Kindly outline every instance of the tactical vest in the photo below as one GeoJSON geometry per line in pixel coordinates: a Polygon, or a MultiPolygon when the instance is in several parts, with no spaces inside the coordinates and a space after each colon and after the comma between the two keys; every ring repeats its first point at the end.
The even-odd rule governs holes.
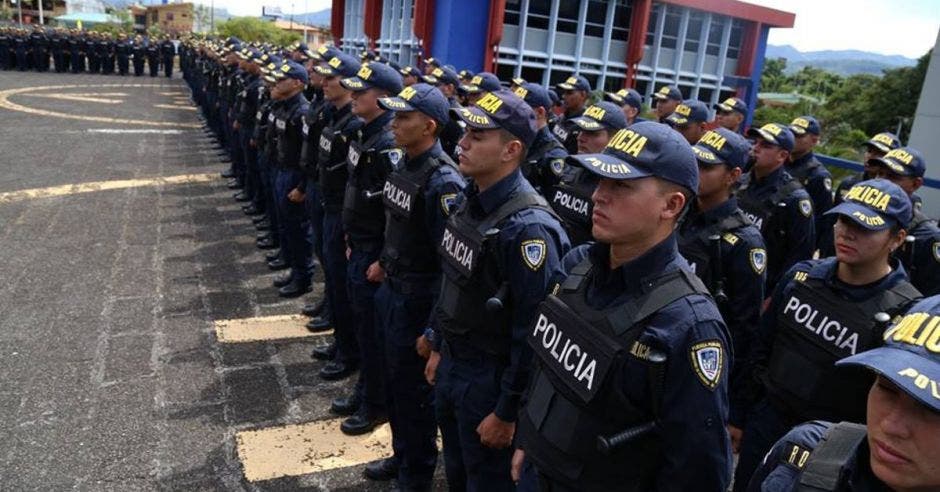
{"type": "Polygon", "coordinates": [[[724,235],[750,225],[749,221],[740,209],[734,212],[716,223],[711,224],[695,234],[678,234],[678,247],[683,257],[689,262],[697,276],[703,281],[713,295],[718,284],[726,272],[721,272],[720,278],[717,271],[722,268],[715,268],[715,248],[722,245],[715,246],[710,238],[717,235],[720,243],[724,235]]]}
{"type": "Polygon", "coordinates": [[[754,225],[766,236],[765,231],[771,231],[782,239],[786,236],[786,225],[774,220],[777,211],[791,194],[802,187],[798,180],[792,179],[784,184],[768,197],[758,200],[747,195],[746,191],[752,184],[749,177],[739,188],[737,195],[739,206],[745,213],[754,225]]]}
{"type": "Polygon", "coordinates": [[[577,153],[577,137],[580,132],[580,128],[570,122],[572,119],[580,115],[572,115],[571,118],[566,118],[557,122],[552,129],[553,134],[564,147],[568,153],[573,155],[577,153]]]}
{"type": "Polygon", "coordinates": [[[572,169],[574,175],[573,179],[563,181],[551,187],[548,193],[548,199],[551,206],[561,219],[573,247],[593,240],[592,233],[592,218],[593,204],[592,197],[596,184],[591,175],[582,168],[572,169]]]}
{"type": "Polygon", "coordinates": [[[511,331],[510,327],[513,308],[511,299],[504,303],[505,308],[494,311],[485,309],[487,300],[495,295],[506,279],[502,276],[499,247],[496,243],[500,224],[514,214],[525,209],[540,209],[554,215],[544,198],[534,192],[528,193],[515,193],[493,212],[481,220],[473,219],[469,211],[468,201],[464,201],[448,220],[438,251],[442,259],[453,268],[444,270],[438,305],[438,312],[445,339],[452,343],[466,343],[489,354],[502,358],[508,357],[511,331]]]}
{"type": "Polygon", "coordinates": [[[404,165],[389,175],[383,187],[383,203],[386,213],[385,239],[381,256],[383,266],[389,276],[397,277],[407,274],[430,274],[439,271],[439,259],[425,223],[424,211],[426,206],[426,188],[429,178],[440,166],[447,165],[456,167],[452,160],[443,153],[439,156],[429,157],[417,169],[409,169],[404,165]]]}
{"type": "MultiPolygon", "coordinates": [[[[768,366],[766,386],[769,399],[786,415],[799,421],[818,419],[864,422],[867,394],[874,377],[862,371],[845,371],[834,366],[837,360],[880,346],[884,327],[878,326],[874,319],[875,313],[884,312],[893,317],[907,307],[910,302],[920,297],[919,292],[906,280],[867,299],[853,301],[843,297],[827,286],[822,278],[826,265],[813,267],[803,281],[795,281],[795,288],[782,299],[782,306],[778,306],[776,335],[768,366]]],[[[801,271],[797,276],[802,277],[807,274],[801,271]]]]}
{"type": "Polygon", "coordinates": [[[304,138],[301,153],[301,166],[307,176],[315,180],[318,179],[318,165],[317,161],[319,154],[319,141],[323,128],[326,124],[326,115],[325,110],[329,102],[322,100],[311,106],[309,111],[304,115],[302,131],[304,138]]]}
{"type": "Polygon", "coordinates": [[[284,108],[276,115],[274,124],[277,138],[276,151],[278,166],[285,169],[295,169],[299,168],[299,159],[302,141],[297,121],[296,114],[306,106],[299,103],[290,108],[284,108]]]}
{"type": "Polygon", "coordinates": [[[857,463],[857,458],[862,454],[866,460],[869,453],[860,453],[860,448],[865,443],[867,436],[867,430],[864,425],[847,422],[841,422],[831,427],[816,448],[812,451],[802,469],[799,483],[795,489],[796,492],[825,492],[848,491],[848,479],[851,475],[857,463]]]}
{"type": "Polygon", "coordinates": [[[371,166],[380,166],[382,158],[388,159],[387,152],[402,152],[397,149],[380,150],[372,147],[386,134],[387,130],[382,128],[363,142],[356,140],[350,142],[347,159],[349,178],[346,188],[343,202],[342,219],[349,235],[364,236],[380,240],[384,232],[384,210],[382,201],[384,181],[377,183],[370,179],[369,170],[371,166]]]}
{"type": "Polygon", "coordinates": [[[553,183],[558,181],[557,177],[563,171],[563,167],[557,170],[547,169],[542,163],[546,155],[555,148],[564,149],[564,147],[559,141],[554,138],[545,138],[538,147],[534,147],[529,153],[527,159],[522,162],[521,171],[524,177],[534,186],[540,189],[549,186],[553,183]]]}
{"type": "Polygon", "coordinates": [[[636,342],[646,326],[646,320],[673,302],[691,295],[708,295],[706,288],[693,273],[683,270],[676,270],[642,281],[643,293],[637,298],[602,309],[593,308],[585,300],[594,275],[590,259],[586,258],[574,268],[555,294],[551,295],[539,306],[527,339],[538,361],[529,388],[529,400],[519,415],[519,432],[526,454],[543,472],[570,487],[585,490],[645,491],[654,489],[653,481],[663,459],[664,452],[655,433],[642,436],[604,456],[597,448],[598,436],[608,437],[629,428],[656,420],[663,393],[664,363],[653,363],[636,342]],[[630,397],[622,392],[622,375],[626,362],[637,359],[650,367],[646,374],[634,376],[647,379],[651,397],[642,406],[635,405],[630,397]]]}
{"type": "Polygon", "coordinates": [[[350,110],[338,119],[332,119],[323,129],[320,135],[318,145],[319,181],[322,191],[321,198],[325,206],[330,209],[335,208],[339,211],[343,198],[348,177],[348,170],[346,160],[348,153],[350,136],[344,133],[346,125],[355,117],[350,110]]]}

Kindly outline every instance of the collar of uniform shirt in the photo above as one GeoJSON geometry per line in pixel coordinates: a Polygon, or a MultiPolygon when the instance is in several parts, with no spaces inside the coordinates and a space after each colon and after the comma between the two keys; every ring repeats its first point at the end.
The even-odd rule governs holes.
{"type": "Polygon", "coordinates": [[[482,211],[483,216],[487,216],[508,200],[510,196],[522,183],[523,179],[520,169],[517,167],[514,171],[500,180],[484,191],[480,192],[475,183],[471,189],[473,191],[467,195],[470,205],[482,211]]]}
{"type": "Polygon", "coordinates": [[[737,207],[737,201],[735,197],[731,197],[726,201],[711,210],[700,212],[696,205],[693,201],[693,208],[690,212],[688,220],[690,224],[712,224],[717,222],[734,212],[737,207]]]}
{"type": "Polygon", "coordinates": [[[428,150],[414,157],[406,157],[405,166],[406,168],[411,169],[419,167],[427,158],[444,154],[439,140],[437,140],[428,150]]]}
{"type": "Polygon", "coordinates": [[[814,157],[814,153],[811,149],[810,151],[803,155],[795,159],[788,163],[791,167],[799,167],[808,162],[814,157]]]}
{"type": "Polygon", "coordinates": [[[664,240],[633,260],[622,265],[613,271],[609,269],[609,245],[602,243],[594,243],[591,247],[590,254],[595,267],[594,281],[590,291],[586,297],[587,302],[595,308],[605,308],[615,300],[621,298],[636,298],[640,292],[641,280],[653,274],[660,274],[672,269],[665,269],[666,265],[674,261],[678,255],[676,235],[674,232],[664,240]]]}
{"type": "MultiPolygon", "coordinates": [[[[761,186],[765,186],[784,181],[788,174],[785,171],[786,165],[783,165],[778,168],[766,176],[762,179],[758,179],[755,174],[751,177],[754,179],[755,183],[761,186]]],[[[754,172],[752,169],[752,173],[754,172]]]]}
{"type": "Polygon", "coordinates": [[[362,127],[361,130],[364,141],[380,131],[391,121],[394,116],[394,112],[386,111],[367,124],[362,127]]]}
{"type": "Polygon", "coordinates": [[[352,107],[351,100],[341,107],[334,106],[334,111],[331,117],[335,120],[338,120],[345,116],[347,113],[351,112],[351,105],[352,107]]]}
{"type": "Polygon", "coordinates": [[[890,259],[892,271],[877,281],[863,285],[850,285],[838,279],[836,272],[838,263],[833,256],[828,260],[832,263],[827,266],[824,283],[853,301],[859,301],[869,298],[876,292],[881,292],[891,288],[899,282],[903,280],[907,280],[907,274],[899,260],[895,258],[890,259]]]}

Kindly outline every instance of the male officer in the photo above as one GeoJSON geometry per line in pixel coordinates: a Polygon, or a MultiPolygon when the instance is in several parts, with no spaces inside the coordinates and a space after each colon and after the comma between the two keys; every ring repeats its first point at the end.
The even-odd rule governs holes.
{"type": "Polygon", "coordinates": [[[146,52],[150,77],[157,77],[159,72],[160,46],[159,39],[153,36],[147,38],[146,47],[146,52]]]}
{"type": "Polygon", "coordinates": [[[162,62],[164,69],[164,73],[167,78],[172,77],[174,59],[176,52],[176,47],[172,40],[167,35],[160,45],[160,53],[162,56],[162,62]]]}
{"type": "Polygon", "coordinates": [[[385,64],[375,62],[361,67],[355,77],[342,79],[341,85],[352,92],[352,113],[363,121],[363,125],[350,142],[347,160],[350,169],[342,212],[343,227],[349,251],[347,274],[349,298],[356,337],[359,343],[361,366],[354,397],[360,401],[358,411],[341,425],[341,430],[348,435],[357,435],[372,431],[375,426],[387,420],[387,405],[382,362],[384,351],[376,331],[374,297],[384,277],[379,259],[383,246],[385,227],[384,207],[382,201],[383,188],[388,176],[402,159],[402,151],[396,147],[389,126],[393,115],[376,104],[379,98],[399,93],[402,89],[401,77],[396,70],[385,64]]]}
{"type": "Polygon", "coordinates": [[[411,66],[403,66],[399,71],[403,78],[403,83],[405,87],[410,86],[420,82],[421,74],[415,67],[411,66]]]}
{"type": "Polygon", "coordinates": [[[15,54],[16,66],[19,71],[24,71],[28,70],[29,40],[24,30],[21,27],[13,38],[13,47],[15,54]]]}
{"type": "Polygon", "coordinates": [[[544,196],[548,197],[552,187],[558,183],[564,171],[564,161],[568,154],[561,143],[552,134],[548,125],[548,120],[553,104],[547,90],[542,85],[526,82],[514,90],[515,94],[521,98],[533,109],[536,119],[537,134],[532,144],[528,149],[526,158],[521,167],[522,175],[544,196]]]}
{"type": "Polygon", "coordinates": [[[71,57],[70,64],[71,73],[80,73],[85,71],[85,42],[84,35],[74,29],[68,41],[68,45],[71,57]]]}
{"type": "Polygon", "coordinates": [[[10,33],[10,29],[6,27],[0,27],[0,69],[5,70],[11,70],[11,53],[12,39],[10,33]]]}
{"type": "Polygon", "coordinates": [[[736,97],[728,97],[725,101],[715,104],[716,114],[716,121],[719,126],[738,133],[743,131],[743,123],[746,118],[748,112],[748,108],[744,101],[736,97]]]}
{"type": "Polygon", "coordinates": [[[675,86],[662,86],[658,92],[653,95],[655,102],[654,110],[660,123],[665,123],[665,119],[670,115],[683,100],[682,92],[675,86]]]}
{"type": "Polygon", "coordinates": [[[544,199],[522,176],[519,167],[537,133],[534,113],[529,105],[506,89],[485,94],[474,106],[451,111],[467,125],[467,132],[460,144],[460,172],[474,180],[457,200],[456,208],[449,218],[439,249],[442,258],[443,278],[437,306],[438,336],[425,373],[435,388],[435,409],[443,440],[446,476],[451,490],[514,490],[510,475],[511,449],[520,397],[528,381],[532,350],[525,344],[525,335],[537,304],[546,294],[549,278],[570,245],[565,233],[544,199]]]}
{"type": "Polygon", "coordinates": [[[67,46],[68,38],[67,33],[61,28],[55,28],[51,36],[50,41],[53,57],[54,69],[56,73],[68,73],[68,65],[67,46]]]}
{"type": "Polygon", "coordinates": [[[502,87],[498,78],[490,72],[480,72],[472,77],[469,83],[461,85],[460,88],[466,95],[467,104],[471,105],[480,98],[487,93],[501,89],[502,87]]]}
{"type": "Polygon", "coordinates": [[[261,174],[258,164],[258,155],[256,143],[252,143],[260,93],[265,89],[260,74],[262,53],[254,48],[248,48],[239,54],[241,69],[243,73],[243,89],[236,94],[236,102],[234,110],[233,125],[237,139],[238,145],[241,145],[244,164],[244,179],[245,189],[251,200],[251,204],[244,209],[248,215],[264,215],[263,187],[261,181],[261,174]]]}
{"type": "Polygon", "coordinates": [[[801,183],[812,199],[813,203],[814,214],[821,219],[816,221],[816,233],[817,243],[826,244],[826,240],[821,238],[831,234],[832,223],[822,217],[832,206],[833,201],[832,190],[832,175],[815,157],[813,150],[819,141],[821,128],[817,120],[812,116],[807,116],[796,117],[789,126],[795,137],[793,149],[786,167],[787,172],[801,183]]]}
{"type": "MultiPolygon", "coordinates": [[[[461,85],[456,72],[448,67],[437,67],[432,70],[430,74],[423,77],[425,82],[438,88],[448,100],[451,108],[456,108],[461,107],[456,98],[457,88],[461,85]]],[[[444,151],[448,153],[452,158],[456,159],[456,154],[457,144],[463,134],[463,129],[456,120],[451,119],[445,126],[439,138],[444,151]]]]}
{"type": "Polygon", "coordinates": [[[641,113],[642,107],[642,96],[636,90],[628,88],[618,90],[616,93],[606,92],[605,97],[609,100],[620,105],[628,124],[631,125],[644,119],[637,116],[641,113]]]}
{"type": "Polygon", "coordinates": [[[676,106],[674,112],[665,118],[665,123],[671,126],[683,136],[690,145],[694,145],[704,136],[709,119],[709,112],[706,105],[703,102],[695,100],[687,100],[676,106]]]}
{"type": "Polygon", "coordinates": [[[115,70],[115,44],[111,34],[106,32],[99,41],[97,49],[101,63],[101,74],[112,75],[115,70]]]}
{"type": "MultiPolygon", "coordinates": [[[[928,217],[919,209],[915,207],[908,235],[913,238],[907,241],[899,255],[907,270],[913,284],[925,295],[934,295],[940,293],[940,231],[935,220],[928,217]]],[[[922,185],[926,166],[922,154],[917,150],[910,147],[902,147],[888,152],[884,157],[873,159],[868,163],[876,167],[875,175],[889,180],[901,187],[913,201],[914,194],[922,185]]]]}
{"type": "MultiPolygon", "coordinates": [[[[892,150],[901,146],[900,139],[895,135],[889,132],[882,132],[873,136],[864,144],[862,164],[864,168],[863,172],[848,176],[841,181],[834,195],[834,205],[841,203],[843,197],[848,190],[858,182],[874,178],[877,170],[877,166],[869,163],[872,159],[880,158],[892,150]]],[[[915,209],[920,208],[915,200],[914,205],[915,209]]],[[[829,253],[824,256],[829,256],[834,253],[829,253]]]]}
{"type": "Polygon", "coordinates": [[[38,72],[44,72],[48,70],[49,62],[49,40],[41,25],[36,25],[29,37],[33,58],[33,68],[38,72]]]}
{"type": "Polygon", "coordinates": [[[779,124],[771,123],[759,128],[751,128],[747,135],[756,139],[752,151],[755,160],[750,172],[743,176],[737,195],[740,207],[761,232],[767,249],[767,257],[765,294],[771,292],[782,274],[798,261],[811,258],[815,247],[815,235],[813,211],[811,199],[802,186],[785,171],[784,166],[793,147],[794,137],[788,128],[779,124]]]}
{"type": "Polygon", "coordinates": [[[319,373],[320,377],[327,380],[335,380],[347,377],[358,368],[359,350],[348,297],[347,282],[347,261],[342,219],[342,208],[349,174],[346,160],[349,150],[349,141],[362,126],[362,121],[351,112],[352,92],[340,84],[342,78],[355,76],[361,66],[356,57],[338,51],[332,58],[314,69],[323,77],[323,94],[332,106],[329,119],[322,130],[318,144],[318,178],[320,198],[323,207],[322,238],[322,264],[336,346],[336,352],[333,360],[323,367],[319,373]]]}
{"type": "Polygon", "coordinates": [[[740,443],[740,454],[735,477],[735,490],[744,490],[761,458],[786,431],[799,422],[816,419],[830,419],[862,422],[865,417],[862,399],[872,380],[844,373],[833,365],[838,360],[879,345],[883,328],[876,320],[876,313],[887,313],[891,316],[904,312],[920,294],[908,281],[905,269],[891,254],[903,243],[912,214],[910,200],[898,186],[886,180],[862,181],[848,192],[844,202],[828,213],[838,216],[835,229],[836,257],[799,262],[790,269],[778,284],[764,313],[752,353],[752,368],[756,382],[763,386],[764,397],[748,413],[740,443]]]}
{"type": "MultiPolygon", "coordinates": [[[[559,184],[552,189],[548,198],[552,207],[561,218],[572,245],[577,246],[592,240],[591,233],[592,224],[591,219],[592,210],[591,197],[596,185],[596,177],[579,166],[576,161],[571,161],[574,165],[566,166],[559,184]]],[[[603,152],[613,134],[627,127],[627,122],[621,110],[614,103],[604,101],[590,107],[581,116],[571,120],[571,128],[577,128],[578,154],[591,154],[603,152]]]]}
{"type": "Polygon", "coordinates": [[[591,91],[591,85],[585,77],[578,75],[572,75],[556,87],[562,92],[561,96],[563,101],[564,115],[554,126],[553,132],[569,153],[574,154],[578,152],[578,128],[571,125],[571,121],[584,113],[591,91]]]}
{"type": "Polygon", "coordinates": [[[134,40],[131,48],[133,68],[134,68],[134,76],[138,77],[143,76],[146,53],[146,48],[140,35],[137,35],[134,40]]]}
{"type": "Polygon", "coordinates": [[[286,61],[272,72],[275,84],[271,91],[271,98],[281,102],[275,114],[274,128],[275,140],[275,165],[277,172],[274,191],[278,209],[279,226],[281,230],[280,245],[291,269],[288,282],[279,286],[279,296],[291,298],[299,296],[309,291],[311,286],[309,267],[310,249],[306,234],[307,220],[303,206],[303,196],[296,193],[296,189],[305,178],[299,167],[302,138],[302,118],[309,105],[301,93],[309,79],[306,69],[295,62],[286,61]]]}
{"type": "Polygon", "coordinates": [[[122,33],[119,36],[114,48],[117,60],[118,72],[120,76],[126,76],[129,70],[129,64],[132,47],[128,41],[126,34],[122,33]]]}
{"type": "Polygon", "coordinates": [[[454,163],[442,149],[437,137],[450,117],[448,100],[435,88],[422,82],[404,88],[396,97],[379,99],[379,106],[395,113],[392,128],[396,144],[405,152],[405,158],[389,176],[383,188],[383,201],[386,212],[386,228],[380,263],[385,279],[375,296],[376,320],[385,350],[385,378],[394,453],[392,457],[369,464],[365,471],[366,477],[373,480],[388,480],[397,477],[400,488],[406,490],[429,490],[438,456],[432,389],[424,375],[429,342],[424,334],[431,325],[432,311],[440,281],[441,265],[435,247],[441,241],[445,224],[455,197],[464,185],[454,163]]]}
{"type": "Polygon", "coordinates": [[[876,380],[867,393],[867,425],[814,421],[797,426],[777,442],[751,480],[748,490],[755,492],[787,492],[793,490],[843,490],[864,491],[887,490],[940,490],[940,439],[940,400],[935,389],[940,379],[940,347],[935,343],[940,325],[940,297],[935,296],[916,303],[905,316],[885,333],[885,345],[839,361],[836,365],[854,370],[869,369],[876,380]]]}
{"type": "Polygon", "coordinates": [[[760,308],[764,298],[765,273],[767,258],[763,238],[738,207],[737,200],[732,193],[748,160],[750,145],[741,135],[725,128],[720,127],[706,133],[693,148],[699,167],[699,186],[696,199],[679,230],[679,251],[689,262],[692,269],[709,289],[731,333],[734,358],[729,378],[730,398],[729,432],[739,434],[748,401],[742,392],[750,386],[747,381],[751,376],[746,364],[759,320],[760,308]]]}
{"type": "Polygon", "coordinates": [[[593,235],[599,242],[574,249],[565,259],[556,286],[528,324],[527,342],[535,351],[537,367],[520,414],[518,447],[512,469],[518,477],[523,460],[529,463],[519,484],[531,490],[540,481],[543,490],[562,491],[587,490],[692,490],[723,491],[728,485],[732,460],[726,427],[728,416],[728,368],[731,363],[730,338],[716,306],[677,250],[676,225],[699,185],[695,155],[680,135],[657,122],[640,122],[615,134],[603,153],[571,156],[600,179],[594,195],[593,235]],[[629,429],[634,439],[619,444],[613,437],[629,429]]]}

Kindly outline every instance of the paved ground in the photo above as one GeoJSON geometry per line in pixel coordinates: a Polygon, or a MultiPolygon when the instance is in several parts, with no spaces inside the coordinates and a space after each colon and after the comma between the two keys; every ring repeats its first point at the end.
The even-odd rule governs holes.
{"type": "MultiPolygon", "coordinates": [[[[335,423],[327,411],[328,401],[344,392],[348,383],[324,383],[315,376],[321,363],[309,359],[310,349],[325,337],[275,338],[246,343],[220,343],[216,321],[298,313],[302,300],[284,301],[277,297],[261,252],[254,248],[254,230],[217,175],[224,168],[205,140],[181,79],[0,72],[0,278],[0,489],[85,490],[382,490],[360,479],[362,458],[356,445],[324,450],[336,433],[324,438],[307,427],[282,427],[310,422],[335,423]],[[309,449],[291,472],[263,459],[284,445],[275,438],[262,441],[261,450],[244,447],[243,430],[293,432],[309,449]],[[244,463],[251,458],[260,464],[249,482],[244,463]]],[[[370,452],[384,454],[385,445],[373,445],[370,452]]]]}

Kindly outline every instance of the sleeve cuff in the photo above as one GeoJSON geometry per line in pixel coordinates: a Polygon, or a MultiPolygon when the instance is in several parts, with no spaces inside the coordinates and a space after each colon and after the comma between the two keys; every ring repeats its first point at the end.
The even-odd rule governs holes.
{"type": "Polygon", "coordinates": [[[516,422],[517,420],[519,408],[519,396],[509,396],[501,395],[498,400],[494,413],[497,417],[506,422],[516,422]]]}

